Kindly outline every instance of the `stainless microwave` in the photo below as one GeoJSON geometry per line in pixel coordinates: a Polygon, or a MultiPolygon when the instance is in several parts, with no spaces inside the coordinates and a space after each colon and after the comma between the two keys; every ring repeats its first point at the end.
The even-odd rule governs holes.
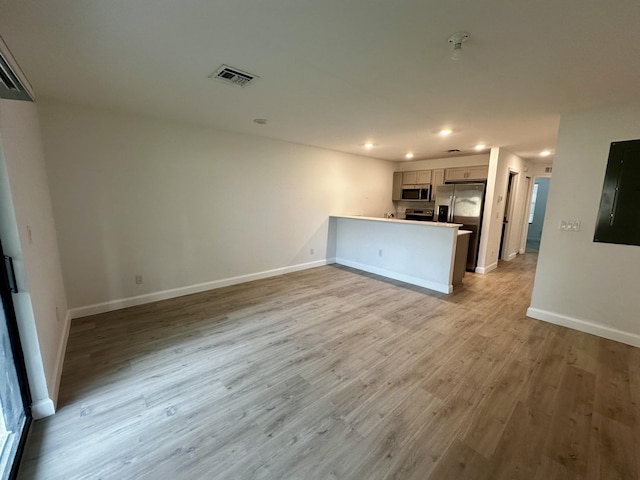
{"type": "Polygon", "coordinates": [[[418,185],[404,185],[402,188],[401,199],[405,201],[430,201],[430,196],[431,184],[420,184],[418,185]]]}

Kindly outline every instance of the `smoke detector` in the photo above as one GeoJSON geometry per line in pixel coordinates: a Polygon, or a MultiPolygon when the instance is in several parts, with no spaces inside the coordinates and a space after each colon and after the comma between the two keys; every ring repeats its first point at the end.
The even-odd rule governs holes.
{"type": "Polygon", "coordinates": [[[224,64],[215,71],[209,77],[235,86],[244,87],[257,78],[259,78],[258,76],[224,64]]]}

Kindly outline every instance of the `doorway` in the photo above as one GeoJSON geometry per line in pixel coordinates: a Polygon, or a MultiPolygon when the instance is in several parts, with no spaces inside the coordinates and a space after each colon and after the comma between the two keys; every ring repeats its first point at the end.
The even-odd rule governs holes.
{"type": "Polygon", "coordinates": [[[505,199],[505,205],[503,219],[502,231],[499,251],[500,253],[500,259],[505,260],[510,260],[509,255],[509,241],[511,230],[511,226],[510,222],[514,208],[514,200],[516,196],[514,192],[516,182],[517,172],[510,171],[509,174],[505,199]]]}
{"type": "Polygon", "coordinates": [[[27,407],[30,403],[26,380],[26,375],[21,348],[19,342],[16,318],[12,298],[12,292],[17,293],[11,258],[5,256],[0,242],[0,253],[2,264],[0,271],[0,417],[0,478],[13,479],[17,474],[18,464],[31,420],[30,412],[27,407]]]}
{"type": "Polygon", "coordinates": [[[526,252],[539,252],[548,194],[549,190],[550,178],[545,178],[541,177],[535,179],[532,191],[531,200],[531,205],[529,215],[529,222],[526,240],[526,252]]]}

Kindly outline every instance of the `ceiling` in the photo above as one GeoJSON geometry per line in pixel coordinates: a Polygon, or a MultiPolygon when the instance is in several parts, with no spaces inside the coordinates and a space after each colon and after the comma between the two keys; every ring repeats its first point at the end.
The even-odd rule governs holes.
{"type": "Polygon", "coordinates": [[[541,150],[554,148],[561,113],[640,99],[640,27],[640,2],[634,0],[599,1],[595,0],[322,0],[132,0],[86,1],[0,0],[0,33],[30,81],[39,100],[54,100],[137,113],[401,162],[406,152],[414,152],[415,159],[444,157],[450,148],[471,154],[476,143],[505,148],[527,159],[537,160],[541,150]],[[224,63],[261,77],[242,89],[207,77],[224,63]],[[448,36],[461,30],[471,33],[459,61],[451,60],[448,36]],[[454,132],[446,138],[437,134],[445,127],[454,132]],[[265,126],[252,122],[256,117],[269,120],[265,126]],[[362,147],[367,141],[375,145],[370,151],[362,147]]]}

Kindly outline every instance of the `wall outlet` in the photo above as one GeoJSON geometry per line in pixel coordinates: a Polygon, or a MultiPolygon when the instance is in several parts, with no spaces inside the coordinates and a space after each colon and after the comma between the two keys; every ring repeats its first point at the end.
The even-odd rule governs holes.
{"type": "Polygon", "coordinates": [[[312,248],[310,248],[310,255],[314,255],[314,249],[312,248]]]}
{"type": "Polygon", "coordinates": [[[135,278],[135,283],[139,285],[143,284],[143,275],[136,275],[135,278]]]}
{"type": "Polygon", "coordinates": [[[380,256],[381,258],[382,254],[382,249],[379,249],[378,252],[378,256],[380,256]]]}

